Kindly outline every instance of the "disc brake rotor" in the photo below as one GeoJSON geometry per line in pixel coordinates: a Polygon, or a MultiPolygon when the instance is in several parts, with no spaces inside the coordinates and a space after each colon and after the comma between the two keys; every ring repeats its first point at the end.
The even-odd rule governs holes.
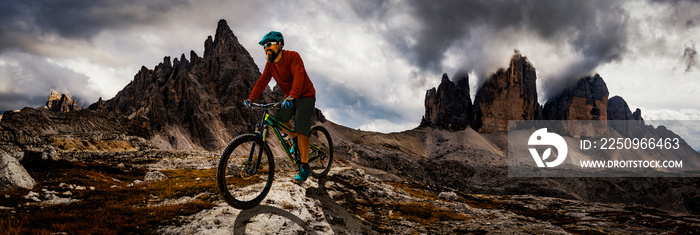
{"type": "Polygon", "coordinates": [[[241,171],[240,173],[242,178],[246,180],[251,178],[253,176],[252,172],[254,171],[254,163],[250,161],[247,161],[241,164],[241,171]]]}

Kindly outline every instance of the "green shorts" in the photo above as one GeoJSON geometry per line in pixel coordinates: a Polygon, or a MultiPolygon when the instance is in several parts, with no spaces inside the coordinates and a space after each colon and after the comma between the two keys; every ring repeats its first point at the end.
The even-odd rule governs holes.
{"type": "Polygon", "coordinates": [[[296,132],[309,137],[312,122],[312,118],[315,112],[315,98],[301,98],[296,100],[293,108],[287,109],[282,108],[277,112],[272,117],[281,122],[289,122],[293,116],[294,118],[295,125],[294,127],[296,132]]]}

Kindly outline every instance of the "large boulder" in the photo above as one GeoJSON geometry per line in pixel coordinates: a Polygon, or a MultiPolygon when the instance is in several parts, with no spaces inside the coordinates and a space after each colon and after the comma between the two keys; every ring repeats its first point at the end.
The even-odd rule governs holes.
{"type": "Polygon", "coordinates": [[[508,120],[535,120],[540,119],[541,113],[541,109],[538,102],[536,84],[536,73],[535,69],[525,56],[516,53],[511,59],[509,68],[507,70],[501,69],[490,77],[478,91],[475,97],[474,104],[474,118],[471,126],[477,131],[490,133],[495,132],[504,132],[508,130],[508,120]]]}
{"type": "Polygon", "coordinates": [[[0,190],[8,190],[20,188],[25,189],[31,189],[35,186],[36,182],[29,174],[16,158],[12,156],[3,150],[0,150],[0,190]]]}
{"type": "Polygon", "coordinates": [[[164,174],[158,171],[152,170],[153,171],[149,171],[144,177],[144,182],[154,182],[166,180],[169,178],[164,174]]]}
{"type": "Polygon", "coordinates": [[[433,88],[426,92],[425,103],[425,115],[421,122],[421,126],[428,126],[441,128],[449,130],[464,130],[469,126],[472,108],[469,85],[469,79],[466,75],[458,79],[456,83],[452,82],[446,74],[444,74],[441,83],[437,89],[433,88]]]}

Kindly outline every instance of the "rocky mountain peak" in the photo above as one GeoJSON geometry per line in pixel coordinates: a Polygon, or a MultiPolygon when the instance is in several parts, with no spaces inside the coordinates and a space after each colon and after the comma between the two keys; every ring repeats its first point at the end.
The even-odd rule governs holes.
{"type": "Polygon", "coordinates": [[[76,101],[71,98],[65,94],[61,94],[57,92],[52,91],[45,105],[48,110],[55,112],[67,112],[72,111],[79,110],[79,107],[76,101]]]}
{"type": "MultiPolygon", "coordinates": [[[[606,84],[601,76],[597,74],[596,75],[579,78],[573,86],[567,88],[557,96],[551,99],[545,104],[543,112],[546,120],[608,120],[608,97],[609,93],[606,84]]],[[[625,117],[626,113],[620,115],[625,117]]]]}
{"type": "MultiPolygon", "coordinates": [[[[462,130],[471,125],[474,130],[490,133],[507,131],[507,121],[512,120],[637,120],[640,124],[644,125],[639,108],[633,114],[624,99],[618,96],[608,99],[609,94],[606,83],[599,74],[583,77],[575,81],[566,89],[548,101],[544,106],[540,106],[537,101],[536,78],[535,69],[527,58],[517,52],[511,59],[508,69],[500,69],[488,79],[477,92],[473,105],[470,102],[468,77],[459,78],[456,83],[451,81],[445,73],[439,86],[426,91],[425,104],[425,113],[421,122],[421,127],[434,127],[449,130],[462,130]]],[[[576,135],[585,134],[593,134],[597,132],[585,133],[580,130],[571,130],[570,134],[576,135]]],[[[601,130],[603,127],[594,127],[601,130]]]]}
{"type": "Polygon", "coordinates": [[[632,122],[620,122],[612,124],[612,127],[619,133],[628,136],[643,136],[644,129],[653,132],[653,128],[644,128],[644,122],[641,118],[641,110],[637,108],[634,113],[631,112],[627,103],[622,97],[618,96],[614,96],[608,100],[607,111],[607,116],[608,120],[613,120],[634,121],[632,122]]]}
{"type": "Polygon", "coordinates": [[[643,125],[643,120],[641,115],[641,111],[638,107],[633,114],[630,109],[626,101],[622,97],[618,96],[614,96],[608,100],[608,104],[607,109],[608,120],[635,120],[643,125]]]}
{"type": "MultiPolygon", "coordinates": [[[[608,103],[608,97],[609,93],[606,84],[601,76],[597,73],[596,75],[583,77],[577,80],[575,84],[567,88],[557,96],[551,99],[544,105],[543,114],[546,120],[608,120],[608,103]]],[[[575,125],[570,123],[564,127],[570,135],[577,137],[580,136],[595,137],[600,136],[608,130],[607,123],[603,122],[599,125],[575,125]]],[[[633,115],[625,113],[626,101],[616,98],[613,100],[614,118],[627,118],[633,115]]]]}
{"type": "Polygon", "coordinates": [[[642,125],[644,125],[644,121],[642,117],[641,111],[638,107],[633,114],[632,113],[634,120],[636,120],[642,125]]]}
{"type": "Polygon", "coordinates": [[[456,84],[450,80],[447,74],[443,74],[441,82],[437,89],[433,88],[426,92],[425,105],[425,115],[421,122],[421,126],[428,126],[441,128],[451,130],[465,130],[469,125],[471,115],[472,105],[469,86],[469,79],[466,74],[458,79],[456,84]]]}
{"type": "Polygon", "coordinates": [[[472,127],[479,132],[502,132],[507,131],[508,124],[508,120],[537,120],[541,115],[541,110],[537,100],[536,78],[536,71],[528,59],[516,51],[515,55],[511,58],[510,67],[506,70],[500,69],[487,80],[477,92],[474,102],[474,118],[472,123],[472,127]]]}
{"type": "MultiPolygon", "coordinates": [[[[133,120],[139,120],[139,125],[153,132],[152,140],[157,143],[159,147],[167,149],[203,149],[213,151],[222,149],[228,141],[240,133],[251,131],[260,115],[243,108],[242,102],[249,94],[260,75],[259,69],[246,49],[240,44],[225,20],[219,20],[215,37],[209,36],[204,43],[204,58],[191,51],[189,61],[184,54],[173,60],[168,55],[152,70],[144,67],[135,75],[134,80],[130,83],[112,99],[105,101],[106,109],[117,111],[133,120]]],[[[263,93],[262,102],[270,102],[273,93],[270,88],[263,93]]]]}
{"type": "Polygon", "coordinates": [[[214,53],[222,54],[222,50],[228,50],[229,52],[238,51],[246,51],[239,42],[237,38],[225,20],[221,19],[218,23],[216,33],[213,38],[209,35],[204,44],[205,48],[204,57],[210,57],[214,53]]]}

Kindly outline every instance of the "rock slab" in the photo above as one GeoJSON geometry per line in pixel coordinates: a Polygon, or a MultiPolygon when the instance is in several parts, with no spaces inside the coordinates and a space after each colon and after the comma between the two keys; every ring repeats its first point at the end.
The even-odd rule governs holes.
{"type": "Polygon", "coordinates": [[[19,162],[17,159],[6,152],[0,149],[0,190],[8,190],[21,188],[24,189],[31,189],[35,186],[36,182],[29,174],[26,170],[19,162]]]}

